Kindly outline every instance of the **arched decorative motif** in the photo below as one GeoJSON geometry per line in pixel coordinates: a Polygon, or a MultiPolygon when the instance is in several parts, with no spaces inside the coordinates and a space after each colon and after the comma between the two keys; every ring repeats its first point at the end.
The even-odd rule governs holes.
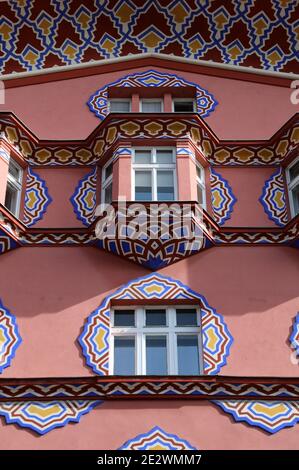
{"type": "Polygon", "coordinates": [[[77,217],[85,226],[89,226],[93,219],[96,206],[96,191],[97,175],[97,171],[96,166],[92,171],[83,177],[79,182],[76,188],[74,193],[70,199],[77,217]]]}
{"type": "Polygon", "coordinates": [[[62,427],[71,422],[78,423],[83,415],[88,413],[95,407],[103,402],[100,401],[71,400],[73,401],[56,401],[42,402],[38,401],[12,402],[6,402],[0,403],[0,416],[4,416],[7,424],[16,424],[24,428],[28,428],[37,433],[43,435],[58,427],[62,427]]]}
{"type": "Polygon", "coordinates": [[[15,355],[16,350],[22,341],[18,329],[15,316],[4,306],[0,299],[0,375],[5,368],[10,366],[11,362],[15,355]]]}
{"type": "Polygon", "coordinates": [[[154,70],[149,70],[147,71],[130,74],[106,85],[95,92],[90,98],[87,104],[92,112],[102,120],[105,118],[108,113],[108,87],[114,86],[121,87],[157,87],[161,86],[166,87],[182,87],[191,86],[196,88],[196,93],[197,113],[203,117],[206,117],[214,110],[218,103],[213,96],[209,92],[198,85],[174,74],[171,74],[154,70]]]}
{"type": "Polygon", "coordinates": [[[288,221],[288,215],[285,194],[284,182],[283,175],[283,171],[280,167],[265,183],[262,194],[259,200],[263,207],[270,220],[274,221],[278,226],[284,226],[288,221]]]}
{"type": "Polygon", "coordinates": [[[232,189],[227,180],[222,177],[221,175],[211,168],[211,174],[210,178],[211,186],[212,201],[214,217],[216,221],[219,225],[223,225],[231,216],[233,209],[233,207],[237,200],[233,193],[232,189]]]}
{"type": "Polygon", "coordinates": [[[52,201],[52,199],[48,193],[48,189],[44,180],[36,173],[29,167],[28,168],[26,187],[24,210],[24,223],[28,226],[32,226],[38,221],[42,219],[46,210],[48,206],[52,201]]]}
{"type": "Polygon", "coordinates": [[[223,319],[222,315],[218,314],[208,303],[204,297],[183,284],[179,281],[155,273],[132,281],[120,288],[112,294],[105,298],[99,307],[93,312],[89,316],[85,324],[83,332],[78,339],[83,351],[87,364],[96,373],[100,375],[108,375],[109,371],[109,345],[110,323],[110,313],[111,301],[116,301],[120,299],[144,301],[146,303],[148,300],[167,301],[173,302],[177,300],[192,300],[200,305],[202,317],[201,320],[202,325],[203,345],[204,373],[209,374],[216,374],[220,371],[221,367],[225,365],[233,339],[223,319]]]}
{"type": "Polygon", "coordinates": [[[284,428],[294,426],[299,420],[299,403],[294,401],[240,401],[237,400],[233,401],[212,401],[217,405],[223,409],[226,412],[232,415],[236,422],[243,421],[252,426],[258,427],[269,433],[275,433],[284,428]]]}
{"type": "Polygon", "coordinates": [[[156,426],[146,433],[138,435],[124,443],[118,450],[154,450],[158,451],[163,450],[197,450],[188,441],[184,440],[177,436],[173,434],[169,434],[159,427],[156,426]]]}
{"type": "Polygon", "coordinates": [[[299,363],[299,312],[298,312],[294,320],[292,331],[290,337],[290,341],[292,348],[296,351],[296,355],[298,355],[298,365],[299,363]]]}

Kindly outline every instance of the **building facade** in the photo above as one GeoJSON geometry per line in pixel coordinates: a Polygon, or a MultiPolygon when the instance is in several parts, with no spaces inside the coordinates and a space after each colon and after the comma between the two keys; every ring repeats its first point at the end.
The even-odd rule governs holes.
{"type": "Polygon", "coordinates": [[[296,91],[296,2],[160,2],[68,2],[1,2],[3,16],[1,28],[2,103],[0,110],[0,449],[298,449],[299,425],[298,376],[299,320],[299,151],[298,103],[296,91]]]}

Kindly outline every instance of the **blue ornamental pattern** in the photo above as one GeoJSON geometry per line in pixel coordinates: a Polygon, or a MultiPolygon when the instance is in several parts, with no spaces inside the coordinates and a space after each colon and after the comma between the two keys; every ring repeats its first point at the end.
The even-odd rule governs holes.
{"type": "Polygon", "coordinates": [[[25,201],[24,208],[24,222],[27,226],[31,226],[43,218],[48,206],[52,201],[52,199],[49,194],[48,189],[44,180],[28,166],[26,185],[25,201]]]}
{"type": "Polygon", "coordinates": [[[274,221],[276,225],[281,227],[285,225],[288,221],[288,214],[286,202],[283,172],[282,168],[278,168],[275,172],[265,183],[262,194],[259,200],[263,207],[270,220],[274,221]]]}
{"type": "Polygon", "coordinates": [[[70,199],[73,206],[74,211],[77,217],[85,226],[89,226],[93,222],[96,206],[96,195],[97,173],[97,168],[95,167],[92,171],[83,177],[79,182],[76,188],[74,193],[70,199]]]}
{"type": "Polygon", "coordinates": [[[108,113],[108,88],[112,86],[123,87],[184,87],[188,86],[195,87],[196,93],[196,97],[197,113],[203,117],[207,117],[215,108],[218,103],[213,96],[209,92],[198,85],[174,74],[170,74],[165,72],[161,72],[154,70],[149,70],[145,72],[130,74],[106,85],[95,92],[90,98],[88,102],[88,106],[93,113],[102,120],[108,113]]]}

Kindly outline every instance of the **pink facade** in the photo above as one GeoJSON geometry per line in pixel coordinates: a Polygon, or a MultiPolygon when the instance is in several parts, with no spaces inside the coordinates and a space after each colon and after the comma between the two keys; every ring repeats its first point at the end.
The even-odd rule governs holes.
{"type": "MultiPolygon", "coordinates": [[[[118,449],[125,445],[133,447],[144,439],[154,446],[159,432],[163,443],[173,438],[178,448],[213,449],[298,449],[299,428],[298,393],[299,304],[298,281],[299,213],[297,198],[298,125],[295,105],[290,101],[290,77],[282,70],[276,74],[248,71],[169,59],[165,53],[164,59],[150,56],[104,65],[45,73],[28,75],[6,79],[5,102],[0,105],[0,326],[0,449],[118,449]],[[182,333],[199,337],[201,364],[197,374],[173,372],[154,374],[138,373],[149,358],[135,350],[135,374],[116,374],[117,349],[113,342],[119,333],[113,321],[116,309],[134,310],[137,323],[141,311],[158,307],[164,311],[192,308],[200,312],[200,324],[182,333]],[[124,240],[119,232],[109,238],[107,231],[99,237],[96,228],[106,219],[97,206],[106,202],[114,212],[119,198],[129,211],[129,200],[144,204],[146,215],[158,201],[187,210],[192,223],[189,227],[181,211],[179,233],[172,217],[163,225],[172,230],[169,238],[146,236],[150,221],[140,217],[133,227],[144,234],[137,240],[128,229],[124,240]],[[159,107],[152,112],[140,112],[142,99],[159,107]],[[175,102],[188,106],[192,102],[193,110],[175,110],[175,102]],[[120,107],[129,102],[129,110],[113,110],[113,100],[120,107]],[[49,390],[61,384],[65,397],[49,390]],[[195,230],[191,243],[186,234],[191,228],[195,230]],[[12,163],[23,175],[19,182],[12,163]],[[14,385],[25,386],[16,391],[14,385]]],[[[178,364],[181,357],[167,358],[168,363],[178,364]]],[[[126,338],[131,338],[134,330],[126,329],[126,338]]],[[[169,347],[171,334],[163,332],[169,347]]],[[[120,223],[120,212],[113,217],[120,223]]],[[[150,334],[162,336],[158,329],[150,334]]]]}

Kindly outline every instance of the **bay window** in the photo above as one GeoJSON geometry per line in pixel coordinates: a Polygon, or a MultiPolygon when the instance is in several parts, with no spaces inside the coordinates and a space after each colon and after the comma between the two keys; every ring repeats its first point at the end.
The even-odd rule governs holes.
{"type": "Polygon", "coordinates": [[[203,208],[207,207],[206,206],[206,194],[205,185],[204,170],[200,165],[196,163],[196,174],[197,194],[197,201],[199,205],[203,208]]]}
{"type": "Polygon", "coordinates": [[[114,162],[110,161],[103,167],[102,172],[102,188],[101,199],[102,203],[110,204],[112,201],[113,176],[113,163],[114,162]]]}
{"type": "Polygon", "coordinates": [[[291,213],[292,217],[295,217],[298,213],[299,215],[299,158],[297,158],[287,169],[287,179],[289,196],[291,213]]]}
{"type": "Polygon", "coordinates": [[[5,206],[11,213],[17,217],[19,216],[20,203],[22,187],[22,180],[23,170],[15,161],[11,159],[9,163],[8,175],[6,191],[5,200],[5,206]]]}
{"type": "Polygon", "coordinates": [[[200,311],[198,307],[182,306],[142,306],[144,307],[115,308],[111,313],[110,358],[110,375],[199,375],[203,372],[202,355],[202,344],[200,318],[200,311]]]}
{"type": "Polygon", "coordinates": [[[132,177],[133,183],[132,187],[133,189],[132,199],[138,201],[171,201],[177,199],[176,190],[176,178],[175,149],[171,148],[164,148],[137,148],[133,149],[133,173],[132,177]]]}

